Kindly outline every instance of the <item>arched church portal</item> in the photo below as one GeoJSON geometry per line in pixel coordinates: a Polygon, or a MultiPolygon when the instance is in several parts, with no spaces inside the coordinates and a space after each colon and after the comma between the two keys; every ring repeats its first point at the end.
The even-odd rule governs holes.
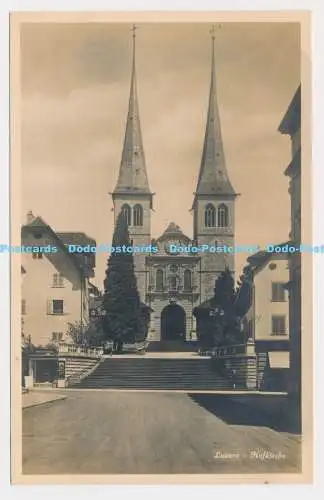
{"type": "Polygon", "coordinates": [[[176,304],[170,304],[163,309],[161,315],[161,340],[185,340],[186,336],[186,315],[184,309],[180,305],[176,304]]]}

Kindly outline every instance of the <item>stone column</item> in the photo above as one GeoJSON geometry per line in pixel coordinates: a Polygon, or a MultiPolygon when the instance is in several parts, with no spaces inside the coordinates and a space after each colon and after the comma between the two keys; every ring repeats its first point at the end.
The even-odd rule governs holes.
{"type": "Polygon", "coordinates": [[[196,317],[193,315],[192,314],[193,320],[193,326],[192,339],[193,341],[197,341],[197,336],[196,327],[197,329],[196,322],[196,317]]]}
{"type": "Polygon", "coordinates": [[[25,388],[27,389],[31,389],[34,385],[34,377],[36,373],[36,371],[35,360],[29,359],[28,364],[28,376],[25,376],[25,388]]]}
{"type": "Polygon", "coordinates": [[[30,359],[29,358],[28,365],[28,376],[32,377],[33,380],[34,378],[34,362],[35,364],[34,360],[30,359]]]}

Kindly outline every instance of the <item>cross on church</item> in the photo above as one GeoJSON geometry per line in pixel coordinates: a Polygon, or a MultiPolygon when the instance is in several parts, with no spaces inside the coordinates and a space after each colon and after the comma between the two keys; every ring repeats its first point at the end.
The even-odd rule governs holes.
{"type": "Polygon", "coordinates": [[[132,37],[133,36],[134,39],[136,36],[136,31],[138,28],[139,27],[134,24],[131,29],[131,30],[133,33],[132,37]]]}
{"type": "Polygon", "coordinates": [[[210,30],[210,34],[212,35],[212,39],[215,40],[215,36],[216,30],[221,28],[222,27],[219,23],[217,26],[213,24],[211,29],[210,30]]]}

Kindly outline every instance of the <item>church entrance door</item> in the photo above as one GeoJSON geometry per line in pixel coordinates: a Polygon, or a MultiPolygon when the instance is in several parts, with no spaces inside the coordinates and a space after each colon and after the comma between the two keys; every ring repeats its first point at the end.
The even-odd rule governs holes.
{"type": "Polygon", "coordinates": [[[161,315],[161,340],[185,340],[186,336],[186,315],[184,309],[180,305],[176,304],[170,304],[163,309],[161,315]]]}

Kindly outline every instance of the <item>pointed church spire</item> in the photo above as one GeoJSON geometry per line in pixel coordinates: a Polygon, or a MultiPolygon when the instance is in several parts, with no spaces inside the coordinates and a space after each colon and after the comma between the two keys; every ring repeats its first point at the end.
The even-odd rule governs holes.
{"type": "Polygon", "coordinates": [[[122,156],[117,184],[113,194],[129,193],[136,193],[151,194],[146,169],[145,159],[142,138],[138,103],[136,77],[136,66],[135,62],[136,50],[136,26],[132,27],[133,48],[131,82],[128,111],[122,156]]]}
{"type": "Polygon", "coordinates": [[[219,113],[217,99],[216,78],[215,71],[215,27],[213,26],[211,33],[212,48],[211,67],[211,79],[207,119],[204,142],[202,157],[194,203],[195,204],[197,195],[236,195],[232,186],[227,173],[221,130],[219,113]]]}

